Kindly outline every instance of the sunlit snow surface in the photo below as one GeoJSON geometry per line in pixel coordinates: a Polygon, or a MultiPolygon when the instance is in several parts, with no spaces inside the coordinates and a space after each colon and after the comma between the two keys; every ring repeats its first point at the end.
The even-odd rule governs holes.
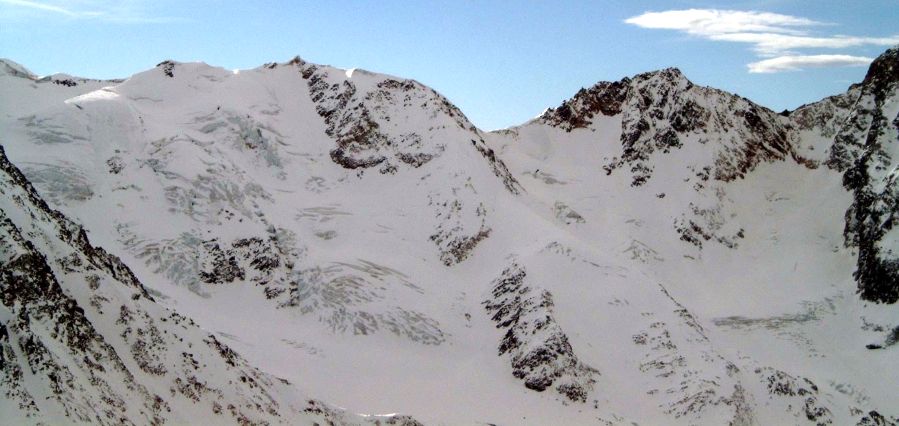
{"type": "MultiPolygon", "coordinates": [[[[354,69],[344,70],[295,61],[236,72],[197,63],[162,65],[119,83],[79,80],[71,87],[0,72],[0,125],[4,149],[49,203],[86,228],[93,243],[121,257],[162,305],[194,320],[263,371],[289,380],[305,393],[357,413],[402,412],[426,423],[571,424],[575,423],[648,424],[793,424],[807,421],[809,409],[835,424],[854,424],[872,410],[899,417],[899,346],[871,351],[899,321],[895,306],[864,303],[854,293],[855,253],[843,245],[844,214],[851,201],[838,172],[825,167],[809,169],[790,159],[761,162],[743,178],[725,182],[701,177],[730,147],[708,142],[699,133],[683,137],[681,148],[649,155],[653,177],[637,187],[627,166],[608,174],[602,166],[623,155],[620,137],[624,115],[598,116],[586,127],[567,131],[538,119],[505,131],[482,133],[440,95],[416,82],[354,69]],[[541,393],[525,386],[528,377],[516,377],[515,359],[546,348],[559,348],[561,338],[569,343],[563,356],[537,367],[554,379],[541,393]],[[693,221],[715,236],[698,247],[682,240],[677,228],[693,221]],[[346,168],[334,163],[338,140],[347,141],[352,161],[385,158],[373,166],[346,168]],[[502,280],[522,271],[515,294],[503,295],[502,280]],[[357,149],[351,138],[357,133],[380,142],[357,149]],[[584,398],[571,398],[562,384],[576,384],[584,398]],[[500,347],[509,334],[518,336],[514,349],[500,347]]],[[[715,92],[694,99],[702,106],[727,110],[731,96],[715,92]]],[[[799,145],[818,156],[829,147],[827,138],[810,132],[799,145]]],[[[885,114],[895,117],[898,104],[893,100],[885,114]]]]}
{"type": "Polygon", "coordinates": [[[111,88],[102,88],[104,89],[97,90],[78,96],[63,101],[67,104],[77,104],[81,102],[85,102],[107,100],[115,100],[119,95],[111,88]]]}

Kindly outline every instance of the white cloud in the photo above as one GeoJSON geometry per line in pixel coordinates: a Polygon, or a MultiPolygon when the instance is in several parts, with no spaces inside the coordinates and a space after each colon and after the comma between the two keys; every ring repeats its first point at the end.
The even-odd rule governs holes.
{"type": "Polygon", "coordinates": [[[834,66],[857,65],[860,57],[844,55],[800,55],[796,49],[842,49],[866,46],[891,46],[899,44],[899,35],[887,37],[875,37],[832,35],[813,35],[810,30],[826,28],[832,25],[801,17],[766,12],[707,9],[689,9],[657,12],[648,12],[626,19],[626,23],[649,29],[665,29],[677,31],[707,40],[748,44],[758,56],[772,59],[772,61],[761,61],[749,65],[760,64],[765,71],[755,71],[756,67],[750,66],[750,72],[776,72],[812,66],[834,66]],[[847,58],[854,58],[855,62],[849,63],[847,58]],[[792,65],[775,66],[780,63],[792,65]]]}
{"type": "Polygon", "coordinates": [[[723,34],[754,32],[759,32],[789,34],[805,34],[803,28],[816,25],[822,25],[822,23],[804,18],[764,12],[705,9],[690,9],[686,10],[675,10],[660,12],[649,12],[625,20],[626,23],[650,29],[666,29],[683,31],[689,34],[704,37],[710,37],[723,34]]]}
{"type": "Polygon", "coordinates": [[[874,58],[860,56],[842,55],[789,55],[787,56],[781,56],[747,64],[750,73],[773,73],[787,71],[797,71],[805,68],[818,67],[867,66],[874,58]]]}
{"type": "Polygon", "coordinates": [[[184,19],[168,17],[153,17],[143,13],[143,4],[139,1],[129,1],[125,2],[100,0],[76,2],[81,4],[83,8],[75,7],[70,2],[21,0],[0,0],[0,5],[7,5],[26,10],[49,13],[64,16],[70,19],[90,19],[118,23],[160,23],[182,21],[184,19]],[[89,6],[84,9],[84,5],[89,6]]]}

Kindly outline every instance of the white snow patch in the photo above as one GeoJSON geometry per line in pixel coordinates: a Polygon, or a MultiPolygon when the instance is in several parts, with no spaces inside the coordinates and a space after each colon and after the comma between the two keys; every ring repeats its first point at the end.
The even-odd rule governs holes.
{"type": "Polygon", "coordinates": [[[114,91],[112,87],[107,87],[97,90],[78,96],[63,101],[67,104],[70,104],[80,102],[85,102],[107,100],[113,100],[118,98],[121,96],[114,91]]]}

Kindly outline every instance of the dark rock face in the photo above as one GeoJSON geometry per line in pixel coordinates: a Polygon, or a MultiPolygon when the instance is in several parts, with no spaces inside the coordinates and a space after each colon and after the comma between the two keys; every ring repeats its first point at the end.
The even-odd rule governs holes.
{"type": "Polygon", "coordinates": [[[493,282],[492,298],[484,302],[485,307],[497,324],[497,328],[505,329],[506,333],[499,346],[499,355],[509,355],[514,376],[524,381],[527,388],[542,392],[555,384],[555,390],[573,402],[585,402],[595,382],[598,371],[582,363],[574,353],[567,337],[553,317],[553,297],[548,291],[531,288],[525,284],[526,270],[514,263],[493,282]]]}
{"type": "Polygon", "coordinates": [[[331,159],[337,164],[348,169],[365,169],[380,166],[381,173],[395,173],[398,164],[405,164],[418,168],[440,155],[444,149],[443,145],[425,146],[417,133],[394,135],[381,129],[381,122],[388,122],[392,119],[387,113],[388,107],[400,102],[405,108],[420,104],[424,108],[430,107],[460,118],[462,114],[440,97],[419,84],[408,80],[403,81],[388,79],[377,84],[377,90],[365,93],[358,92],[356,85],[350,80],[330,83],[328,71],[313,65],[302,64],[301,72],[309,87],[313,102],[317,104],[317,112],[325,121],[327,134],[336,140],[337,146],[330,153],[331,159]]]}
{"type": "Polygon", "coordinates": [[[17,362],[16,355],[13,346],[14,342],[10,342],[10,332],[5,324],[0,323],[0,387],[3,397],[8,401],[15,402],[19,410],[23,412],[28,418],[35,415],[39,412],[33,397],[23,385],[22,382],[24,375],[22,368],[17,362]]]}
{"type": "Polygon", "coordinates": [[[630,78],[625,78],[618,82],[600,82],[588,89],[581,88],[572,99],[564,101],[559,107],[548,111],[541,117],[546,122],[569,131],[574,129],[587,127],[592,122],[592,118],[597,114],[608,116],[613,116],[622,112],[622,106],[629,92],[630,78]]]}
{"type": "Polygon", "coordinates": [[[472,139],[471,142],[475,148],[488,162],[495,176],[501,179],[504,185],[509,192],[513,194],[519,194],[521,190],[521,186],[507,168],[507,167],[495,154],[492,148],[487,147],[486,143],[482,139],[476,140],[472,139]]]}
{"type": "MultiPolygon", "coordinates": [[[[98,414],[82,405],[86,402],[80,396],[85,390],[76,375],[86,373],[94,378],[93,388],[107,401],[104,416],[126,422],[125,402],[113,390],[111,384],[121,380],[130,387],[134,387],[133,379],[116,353],[97,332],[84,315],[84,310],[73,300],[65,295],[47,261],[21,233],[9,219],[2,215],[0,229],[18,249],[19,255],[2,261],[0,269],[0,303],[13,314],[13,320],[4,325],[4,331],[16,338],[7,340],[7,347],[17,346],[32,374],[37,374],[51,390],[55,402],[64,409],[68,417],[78,421],[102,421],[98,414]],[[52,348],[61,343],[82,360],[80,367],[73,370],[52,348]],[[54,339],[43,339],[41,330],[53,323],[54,339]]],[[[37,414],[36,404],[31,394],[27,391],[19,369],[6,369],[8,374],[2,381],[9,384],[6,393],[17,398],[19,406],[37,414]]],[[[146,389],[139,390],[146,405],[149,399],[146,389]]],[[[10,362],[19,362],[12,350],[10,362]]]]}
{"type": "Polygon", "coordinates": [[[800,160],[793,152],[788,142],[788,133],[777,114],[740,97],[722,91],[693,85],[676,67],[642,74],[613,83],[601,82],[589,89],[583,89],[559,107],[548,111],[540,118],[547,124],[569,131],[589,127],[597,116],[621,116],[621,137],[622,155],[602,167],[609,174],[622,167],[627,168],[633,177],[632,186],[643,186],[653,175],[653,158],[657,152],[664,154],[684,147],[685,140],[690,137],[710,146],[718,153],[714,163],[710,165],[715,180],[728,181],[742,177],[761,162],[781,160],[792,157],[800,160]]]}
{"type": "Polygon", "coordinates": [[[232,282],[235,280],[243,280],[245,277],[245,273],[240,267],[234,255],[221,249],[219,245],[214,239],[210,241],[204,242],[203,247],[210,256],[208,267],[204,268],[200,272],[200,277],[203,282],[219,284],[232,282]]]}
{"type": "Polygon", "coordinates": [[[691,217],[684,216],[675,220],[675,230],[680,236],[680,240],[693,245],[700,249],[703,247],[703,243],[707,241],[713,241],[729,248],[737,248],[739,240],[745,237],[743,228],[730,235],[724,233],[722,229],[725,224],[725,220],[723,215],[719,206],[715,208],[701,208],[690,202],[689,208],[692,214],[691,217]]]}
{"type": "Polygon", "coordinates": [[[246,279],[249,274],[258,281],[263,277],[270,274],[281,265],[281,257],[273,243],[257,237],[238,239],[231,243],[231,248],[222,248],[216,239],[203,242],[202,251],[203,260],[200,272],[200,277],[203,282],[213,284],[223,284],[246,279]]]}
{"type": "Polygon", "coordinates": [[[473,250],[479,243],[490,235],[491,229],[487,228],[482,228],[479,232],[472,236],[458,236],[454,237],[452,233],[438,232],[429,238],[440,247],[447,247],[440,254],[441,261],[447,266],[451,266],[467,259],[473,250]]]}
{"type": "MultiPolygon", "coordinates": [[[[3,377],[0,382],[6,384],[5,394],[13,398],[28,413],[39,415],[39,410],[24,381],[20,365],[28,367],[41,383],[49,388],[53,399],[73,421],[106,423],[131,422],[126,419],[125,401],[113,389],[113,384],[123,383],[134,391],[135,401],[140,401],[149,413],[154,413],[153,401],[146,388],[136,383],[114,348],[99,334],[85,314],[85,310],[62,289],[56,273],[47,259],[29,239],[32,235],[25,233],[9,218],[4,210],[0,210],[0,243],[3,247],[0,263],[0,304],[12,314],[10,322],[2,325],[0,348],[3,354],[3,377]],[[84,374],[92,378],[91,391],[87,392],[78,377],[84,374]],[[81,361],[77,366],[67,364],[71,356],[81,361]],[[89,400],[94,394],[102,399],[103,405],[89,400]],[[66,348],[66,353],[59,353],[59,345],[66,348]],[[46,330],[51,332],[49,339],[45,334],[46,330]]],[[[118,259],[90,246],[82,230],[55,211],[50,210],[20,173],[8,160],[0,147],[0,194],[9,197],[35,220],[47,222],[59,232],[58,238],[71,244],[78,260],[66,262],[68,271],[100,271],[108,276],[119,276],[128,281],[118,281],[123,289],[142,290],[140,284],[118,259]]],[[[139,291],[137,297],[148,295],[139,291]]]]}
{"type": "Polygon", "coordinates": [[[872,90],[876,93],[884,94],[895,87],[895,85],[899,79],[899,47],[893,47],[882,54],[871,63],[862,84],[870,86],[872,90]]]}
{"type": "Polygon", "coordinates": [[[76,82],[71,79],[57,79],[52,81],[54,84],[61,85],[69,87],[74,87],[78,85],[77,82],[76,82]]]}
{"type": "Polygon", "coordinates": [[[871,410],[865,415],[857,422],[857,426],[894,426],[899,424],[899,418],[893,417],[889,418],[889,419],[882,415],[876,410],[871,410]]]}
{"type": "Polygon", "coordinates": [[[175,66],[175,62],[170,60],[166,60],[156,65],[156,67],[161,69],[166,77],[174,78],[174,74],[173,71],[175,66]]]}
{"type": "Polygon", "coordinates": [[[789,113],[789,117],[797,130],[817,130],[823,137],[832,139],[839,130],[858,97],[857,92],[861,85],[853,85],[847,93],[826,98],[818,102],[808,105],[804,105],[789,113]]]}
{"type": "Polygon", "coordinates": [[[124,161],[118,156],[114,156],[107,159],[106,164],[107,164],[109,173],[114,174],[119,174],[125,167],[124,161]]]}
{"type": "Polygon", "coordinates": [[[818,387],[809,379],[796,377],[779,370],[768,367],[755,369],[756,374],[762,382],[766,384],[769,395],[776,398],[792,400],[797,401],[789,405],[790,410],[795,410],[810,423],[823,426],[833,424],[833,417],[829,408],[820,400],[818,387]]]}
{"type": "MultiPolygon", "coordinates": [[[[894,98],[899,78],[899,48],[892,48],[873,62],[862,84],[855,87],[844,97],[854,99],[839,105],[849,105],[846,111],[838,114],[846,118],[839,126],[836,132],[830,154],[825,163],[829,167],[843,173],[843,186],[853,194],[853,201],[846,213],[846,223],[844,231],[846,245],[858,248],[857,268],[854,275],[858,284],[858,291],[862,299],[883,303],[896,303],[899,298],[899,254],[880,244],[892,230],[899,215],[899,187],[894,174],[890,171],[896,159],[892,158],[887,148],[892,144],[899,142],[899,116],[891,117],[884,116],[884,105],[890,98],[894,98]]],[[[811,105],[805,108],[813,111],[819,105],[811,105]]]]}
{"type": "Polygon", "coordinates": [[[474,209],[475,217],[479,225],[475,228],[464,223],[465,212],[463,202],[457,198],[450,201],[441,201],[432,197],[429,202],[430,206],[436,210],[436,215],[439,222],[435,231],[429,238],[438,248],[441,262],[447,266],[452,266],[467,259],[479,243],[489,237],[491,229],[487,224],[487,209],[482,202],[474,209]]]}

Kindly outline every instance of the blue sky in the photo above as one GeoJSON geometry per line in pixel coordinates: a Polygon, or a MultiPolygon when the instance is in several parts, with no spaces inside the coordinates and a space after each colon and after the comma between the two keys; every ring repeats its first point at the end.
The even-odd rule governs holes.
{"type": "Polygon", "coordinates": [[[205,62],[230,69],[255,67],[269,61],[285,61],[297,54],[311,62],[366,69],[417,79],[449,97],[482,129],[495,129],[521,123],[594,83],[670,66],[680,67],[693,82],[732,91],[778,111],[837,93],[864,77],[866,63],[889,46],[899,44],[899,0],[834,1],[766,0],[748,1],[461,1],[347,1],[343,2],[160,0],[0,0],[0,57],[11,58],[40,75],[61,72],[96,78],[126,77],[168,59],[205,62]]]}

